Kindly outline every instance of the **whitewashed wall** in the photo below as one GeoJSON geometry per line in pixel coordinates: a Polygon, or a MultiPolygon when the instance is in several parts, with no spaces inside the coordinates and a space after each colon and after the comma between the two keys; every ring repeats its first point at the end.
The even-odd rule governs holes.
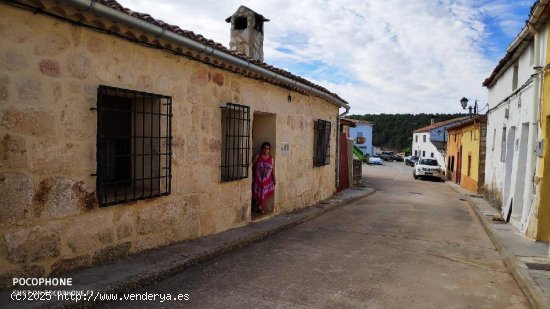
{"type": "Polygon", "coordinates": [[[443,156],[435,146],[435,145],[431,143],[430,138],[430,132],[421,132],[419,133],[413,133],[412,155],[414,155],[416,149],[418,157],[423,158],[421,157],[431,158],[431,153],[434,153],[434,158],[437,159],[438,163],[441,168],[445,169],[445,160],[443,156]],[[421,155],[423,151],[425,151],[425,155],[421,155]],[[423,136],[425,136],[426,140],[425,143],[423,136]]]}
{"type": "MultiPolygon", "coordinates": [[[[533,115],[536,88],[534,81],[513,96],[505,103],[498,105],[515,91],[512,87],[514,66],[512,64],[489,90],[489,106],[490,110],[488,114],[486,164],[485,170],[486,174],[485,180],[487,189],[499,192],[502,205],[502,213],[505,219],[510,215],[510,222],[524,233],[527,228],[527,224],[530,214],[531,200],[526,200],[525,190],[531,190],[526,183],[527,164],[528,158],[532,153],[527,146],[529,133],[532,128],[530,124],[533,115]],[[506,128],[506,139],[503,143],[504,128],[506,128]]],[[[529,47],[524,50],[518,60],[518,89],[529,79],[534,72],[533,67],[535,63],[534,43],[532,41],[529,47]]],[[[540,47],[544,51],[546,44],[546,33],[542,33],[540,47]]],[[[540,52],[540,63],[544,63],[545,53],[540,52]]]]}

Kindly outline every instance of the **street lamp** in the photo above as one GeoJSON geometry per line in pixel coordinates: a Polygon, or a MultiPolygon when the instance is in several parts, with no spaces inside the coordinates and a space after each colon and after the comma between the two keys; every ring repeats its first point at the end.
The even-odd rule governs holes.
{"type": "MultiPolygon", "coordinates": [[[[470,118],[472,115],[472,109],[473,109],[473,113],[474,115],[477,114],[478,105],[477,103],[477,99],[474,99],[475,102],[473,107],[472,106],[468,106],[470,118]]],[[[466,109],[469,99],[464,97],[461,100],[460,98],[460,103],[463,109],[466,109]]]]}

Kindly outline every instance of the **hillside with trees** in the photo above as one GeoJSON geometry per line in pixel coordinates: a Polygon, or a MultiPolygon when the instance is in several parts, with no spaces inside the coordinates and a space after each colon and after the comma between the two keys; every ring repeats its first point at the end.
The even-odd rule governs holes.
{"type": "Polygon", "coordinates": [[[367,114],[363,115],[351,115],[346,118],[364,120],[374,123],[373,130],[373,146],[377,146],[386,149],[393,149],[399,151],[403,151],[410,152],[410,148],[412,143],[412,135],[414,130],[429,125],[433,117],[435,122],[439,122],[464,116],[464,114],[367,114]]]}

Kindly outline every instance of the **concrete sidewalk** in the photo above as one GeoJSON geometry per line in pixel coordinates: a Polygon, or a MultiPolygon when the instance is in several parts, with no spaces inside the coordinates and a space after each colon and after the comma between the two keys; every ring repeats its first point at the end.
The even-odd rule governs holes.
{"type": "Polygon", "coordinates": [[[534,241],[529,240],[521,236],[519,232],[513,225],[500,221],[493,221],[492,219],[498,212],[495,208],[491,207],[480,195],[473,194],[454,183],[447,181],[446,183],[455,191],[460,194],[469,204],[481,222],[484,228],[520,287],[534,308],[550,308],[550,270],[549,247],[548,242],[534,241]]]}
{"type": "MultiPolygon", "coordinates": [[[[364,186],[342,190],[330,198],[315,205],[299,211],[253,222],[243,227],[230,230],[221,233],[144,252],[122,258],[109,263],[62,275],[57,277],[72,278],[73,286],[64,288],[68,290],[83,291],[93,291],[95,296],[99,293],[125,293],[163,280],[194,265],[259,241],[273,234],[312,219],[341,206],[374,193],[374,189],[364,186]]],[[[17,302],[10,299],[12,290],[5,290],[0,292],[0,307],[4,308],[83,307],[91,307],[101,303],[98,299],[76,301],[47,301],[17,302]]]]}

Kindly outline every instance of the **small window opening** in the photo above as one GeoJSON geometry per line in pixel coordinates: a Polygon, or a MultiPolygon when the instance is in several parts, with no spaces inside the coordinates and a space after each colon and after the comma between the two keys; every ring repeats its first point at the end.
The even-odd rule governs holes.
{"type": "Polygon", "coordinates": [[[99,86],[97,106],[98,115],[97,152],[97,193],[100,206],[107,206],[137,200],[151,198],[170,194],[171,180],[171,97],[104,86],[99,86]]]}
{"type": "Polygon", "coordinates": [[[317,167],[327,165],[330,163],[330,142],[331,124],[329,121],[318,119],[314,124],[314,159],[313,157],[314,166],[317,167]]]}
{"type": "Polygon", "coordinates": [[[518,87],[518,74],[519,67],[517,63],[515,65],[514,63],[513,72],[512,89],[512,91],[515,91],[518,87]]]}
{"type": "Polygon", "coordinates": [[[257,31],[261,33],[263,33],[263,26],[264,20],[260,15],[256,15],[255,18],[255,24],[254,29],[257,31]]]}
{"type": "Polygon", "coordinates": [[[250,107],[236,104],[229,103],[223,108],[222,115],[222,144],[221,181],[224,182],[248,178],[250,159],[250,107]]]}
{"type": "Polygon", "coordinates": [[[454,168],[455,158],[454,156],[451,156],[450,170],[454,172],[454,168]]]}
{"type": "Polygon", "coordinates": [[[235,21],[234,28],[236,30],[243,30],[247,28],[247,18],[245,17],[237,17],[236,19],[235,17],[235,21]]]}
{"type": "Polygon", "coordinates": [[[468,155],[468,163],[467,176],[470,177],[471,175],[471,164],[472,156],[470,155],[468,155]]]}

